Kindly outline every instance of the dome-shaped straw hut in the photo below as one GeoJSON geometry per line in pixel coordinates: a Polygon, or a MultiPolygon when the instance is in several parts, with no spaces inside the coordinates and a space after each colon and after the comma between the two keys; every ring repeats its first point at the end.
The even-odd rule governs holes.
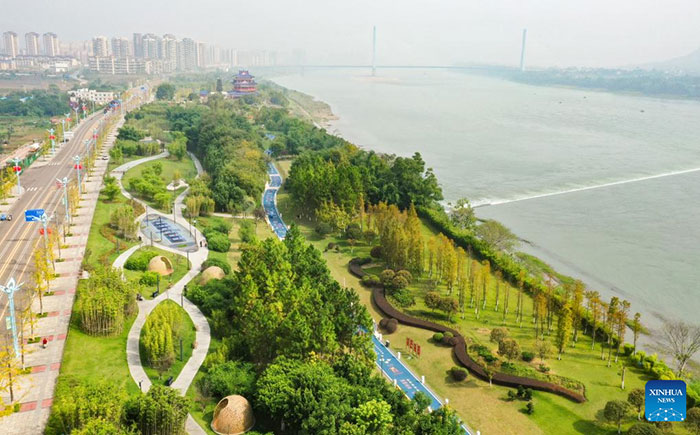
{"type": "Polygon", "coordinates": [[[242,434],[252,429],[255,423],[254,415],[250,404],[247,399],[239,395],[231,395],[222,399],[217,405],[214,411],[211,427],[215,433],[222,435],[229,435],[242,434]]]}
{"type": "Polygon", "coordinates": [[[202,272],[200,280],[200,285],[204,285],[213,279],[222,279],[225,277],[225,273],[221,267],[215,266],[210,266],[202,272]]]}
{"type": "Polygon", "coordinates": [[[167,257],[163,256],[154,256],[150,261],[148,265],[148,270],[154,272],[158,273],[162,276],[166,276],[173,273],[173,267],[170,261],[167,257]]]}

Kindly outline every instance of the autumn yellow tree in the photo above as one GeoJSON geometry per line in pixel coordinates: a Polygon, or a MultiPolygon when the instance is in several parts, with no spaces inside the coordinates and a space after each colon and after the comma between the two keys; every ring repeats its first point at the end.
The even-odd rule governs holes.
{"type": "Polygon", "coordinates": [[[0,392],[7,392],[10,397],[10,402],[14,404],[15,398],[15,386],[18,377],[21,373],[22,369],[20,365],[20,360],[15,353],[12,345],[8,340],[0,345],[0,392]]]}
{"type": "Polygon", "coordinates": [[[47,261],[47,258],[45,252],[41,247],[37,246],[34,251],[33,258],[33,264],[34,268],[33,272],[33,276],[35,284],[35,291],[39,299],[40,305],[40,314],[43,314],[43,295],[50,287],[50,282],[53,277],[53,273],[47,261]]]}

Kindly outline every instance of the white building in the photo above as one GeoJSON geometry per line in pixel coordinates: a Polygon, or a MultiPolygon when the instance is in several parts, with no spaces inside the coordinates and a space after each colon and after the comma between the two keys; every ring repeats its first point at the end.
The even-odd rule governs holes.
{"type": "Polygon", "coordinates": [[[30,56],[38,56],[40,53],[39,34],[35,32],[30,32],[25,34],[26,54],[30,56]]]}
{"type": "Polygon", "coordinates": [[[109,56],[109,50],[107,38],[104,36],[96,36],[93,40],[93,56],[109,56]]]}
{"type": "Polygon", "coordinates": [[[4,32],[3,36],[4,44],[5,54],[11,58],[15,58],[19,55],[19,51],[18,38],[16,33],[11,31],[7,31],[9,32],[4,32]]]}
{"type": "Polygon", "coordinates": [[[43,50],[44,55],[52,57],[59,56],[60,52],[58,37],[55,33],[48,32],[43,34],[43,46],[44,52],[43,50]]]}
{"type": "Polygon", "coordinates": [[[106,104],[110,102],[117,97],[114,92],[104,92],[90,89],[86,88],[82,88],[77,90],[69,91],[70,101],[74,101],[77,102],[78,100],[94,102],[99,105],[106,104]]]}

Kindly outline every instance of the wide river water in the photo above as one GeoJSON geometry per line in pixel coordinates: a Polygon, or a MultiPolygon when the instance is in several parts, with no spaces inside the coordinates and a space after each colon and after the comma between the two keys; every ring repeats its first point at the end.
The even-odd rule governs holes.
{"type": "Polygon", "coordinates": [[[274,76],[273,81],[327,102],[339,119],[332,124],[330,130],[367,149],[407,156],[418,150],[439,178],[448,202],[467,196],[477,207],[478,217],[497,219],[532,244],[521,244],[521,250],[537,255],[562,272],[580,278],[607,297],[615,293],[632,302],[632,312],[641,311],[648,324],[656,326],[663,315],[698,322],[700,313],[700,102],[649,98],[563,88],[531,86],[488,77],[441,70],[380,69],[374,78],[362,70],[307,70],[302,74],[274,76]]]}

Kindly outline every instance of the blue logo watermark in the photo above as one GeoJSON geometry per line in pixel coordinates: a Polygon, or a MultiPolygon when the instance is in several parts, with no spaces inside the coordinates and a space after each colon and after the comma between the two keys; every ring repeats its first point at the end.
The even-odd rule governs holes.
{"type": "Polygon", "coordinates": [[[648,421],[684,421],[686,416],[686,385],[684,381],[678,380],[655,380],[646,382],[645,393],[645,416],[648,421]]]}

